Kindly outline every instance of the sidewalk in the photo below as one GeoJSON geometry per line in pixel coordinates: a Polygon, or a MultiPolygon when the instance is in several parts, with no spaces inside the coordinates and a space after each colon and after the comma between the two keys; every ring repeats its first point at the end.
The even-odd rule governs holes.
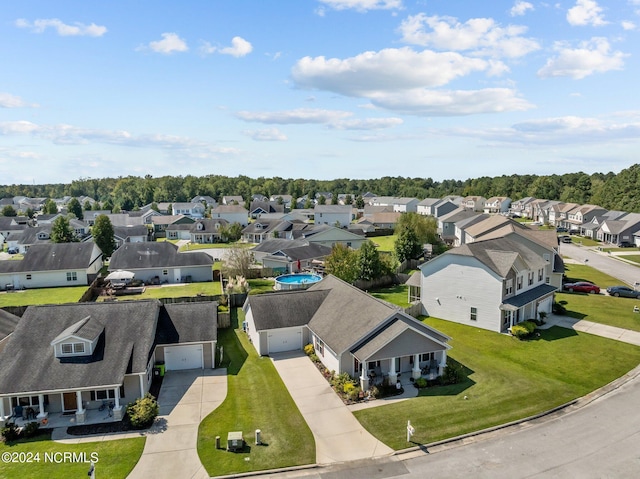
{"type": "Polygon", "coordinates": [[[551,314],[545,319],[546,323],[539,329],[547,329],[553,326],[558,326],[607,338],[635,345],[640,347],[640,332],[633,331],[620,328],[584,320],[580,320],[566,316],[560,316],[551,314]]]}

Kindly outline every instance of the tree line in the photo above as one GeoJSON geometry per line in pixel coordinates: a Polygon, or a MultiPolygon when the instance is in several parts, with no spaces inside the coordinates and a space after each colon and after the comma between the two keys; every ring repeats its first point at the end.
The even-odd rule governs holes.
{"type": "Polygon", "coordinates": [[[298,179],[275,177],[252,178],[247,176],[228,177],[219,175],[188,176],[136,177],[132,176],[100,179],[82,178],[67,184],[19,185],[0,185],[0,198],[18,196],[52,198],[88,196],[100,202],[122,210],[132,210],[154,202],[185,202],[198,195],[208,195],[218,200],[225,195],[241,195],[246,199],[257,193],[266,196],[285,194],[298,198],[304,196],[314,197],[318,194],[329,193],[335,198],[338,194],[350,194],[354,200],[368,191],[380,196],[401,196],[422,198],[440,198],[447,195],[473,196],[506,196],[514,200],[529,196],[582,204],[597,204],[605,208],[640,213],[640,197],[637,193],[640,179],[640,164],[636,164],[616,174],[612,172],[588,174],[581,172],[558,175],[507,175],[459,180],[435,181],[431,178],[385,177],[374,179],[350,179],[342,178],[331,180],[298,179]]]}

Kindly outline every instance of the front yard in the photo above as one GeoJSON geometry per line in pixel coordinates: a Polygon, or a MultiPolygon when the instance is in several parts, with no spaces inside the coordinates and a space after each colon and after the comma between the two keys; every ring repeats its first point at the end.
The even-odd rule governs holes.
{"type": "MultiPolygon", "coordinates": [[[[640,331],[640,314],[632,312],[634,305],[640,305],[638,300],[626,298],[616,298],[604,294],[592,295],[581,293],[571,293],[557,292],[556,301],[560,302],[567,310],[567,316],[636,331],[640,331]]],[[[565,264],[567,282],[587,281],[598,285],[603,292],[608,286],[623,284],[620,280],[599,271],[589,266],[578,264],[565,264]]]]}
{"type": "Polygon", "coordinates": [[[220,329],[218,335],[219,344],[224,347],[224,364],[228,370],[228,393],[224,403],[204,419],[199,428],[198,441],[198,454],[209,475],[214,476],[263,470],[305,464],[315,463],[315,442],[311,432],[268,356],[260,358],[239,326],[245,318],[241,310],[237,309],[238,316],[232,313],[232,328],[220,329]],[[225,448],[227,435],[231,431],[242,431],[247,444],[243,452],[235,453],[215,449],[215,437],[219,435],[225,448]],[[261,429],[263,445],[256,445],[254,435],[256,429],[261,429]]]}
{"type": "Polygon", "coordinates": [[[413,445],[406,442],[406,424],[409,419],[416,430],[413,440],[417,443],[427,443],[501,424],[548,410],[592,391],[616,379],[640,364],[640,348],[627,344],[558,327],[540,331],[540,338],[528,341],[519,341],[512,337],[433,318],[425,318],[424,322],[452,337],[450,356],[468,369],[468,378],[464,383],[452,386],[426,388],[418,398],[394,404],[357,411],[355,416],[373,435],[394,449],[402,449],[413,445]]]}
{"type": "Polygon", "coordinates": [[[0,454],[17,454],[25,458],[31,458],[33,462],[23,463],[17,460],[12,462],[3,461],[0,471],[0,477],[9,478],[34,479],[66,479],[72,477],[87,477],[89,463],[67,460],[63,460],[63,453],[86,454],[87,460],[91,460],[91,454],[96,452],[98,460],[95,466],[96,477],[118,479],[123,479],[127,477],[138,461],[142,453],[146,438],[137,438],[76,444],[66,444],[50,441],[50,433],[27,440],[8,444],[0,443],[0,454]]]}
{"type": "Polygon", "coordinates": [[[73,287],[43,288],[22,290],[8,293],[4,292],[0,293],[0,307],[37,305],[46,304],[58,304],[78,302],[81,297],[87,290],[88,286],[77,286],[73,287]]]}

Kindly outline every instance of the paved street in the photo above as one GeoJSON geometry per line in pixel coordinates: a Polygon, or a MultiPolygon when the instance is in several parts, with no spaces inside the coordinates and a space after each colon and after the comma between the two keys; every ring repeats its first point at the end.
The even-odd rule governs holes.
{"type": "Polygon", "coordinates": [[[613,255],[609,255],[606,253],[596,251],[592,248],[565,243],[560,243],[560,254],[569,257],[574,260],[584,264],[586,259],[588,265],[619,279],[633,287],[636,282],[640,282],[640,268],[618,259],[613,255]]]}

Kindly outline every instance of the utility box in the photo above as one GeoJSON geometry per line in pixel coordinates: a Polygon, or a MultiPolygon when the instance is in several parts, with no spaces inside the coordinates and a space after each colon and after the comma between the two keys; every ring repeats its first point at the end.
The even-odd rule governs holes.
{"type": "Polygon", "coordinates": [[[260,429],[256,429],[255,432],[255,443],[256,445],[260,445],[262,444],[261,435],[261,431],[260,429]]]}
{"type": "Polygon", "coordinates": [[[243,436],[241,431],[234,432],[229,432],[227,440],[227,451],[235,452],[242,451],[244,447],[244,443],[243,436]]]}

